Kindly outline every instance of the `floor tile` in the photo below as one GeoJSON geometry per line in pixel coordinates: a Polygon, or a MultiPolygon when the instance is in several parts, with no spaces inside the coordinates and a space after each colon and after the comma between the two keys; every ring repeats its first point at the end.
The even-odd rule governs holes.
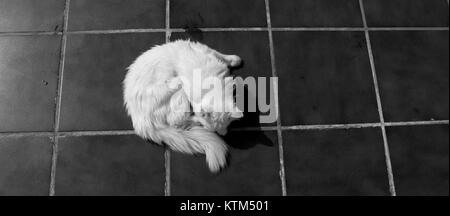
{"type": "Polygon", "coordinates": [[[279,86],[281,118],[283,125],[314,124],[333,124],[375,122],[379,121],[375,94],[364,34],[360,32],[276,32],[274,37],[277,72],[279,76],[279,86]]]}
{"type": "Polygon", "coordinates": [[[397,195],[402,196],[421,196],[436,195],[449,196],[449,128],[447,124],[443,126],[428,126],[398,127],[388,128],[387,132],[390,150],[397,195]]]}
{"type": "Polygon", "coordinates": [[[171,28],[187,28],[210,27],[267,27],[267,22],[265,4],[264,0],[253,0],[249,1],[233,0],[229,0],[225,1],[221,0],[171,0],[171,28]]]}
{"type": "Polygon", "coordinates": [[[148,143],[135,136],[100,136],[98,137],[70,137],[60,139],[56,177],[56,184],[55,189],[58,196],[74,195],[78,196],[91,195],[97,196],[120,195],[164,195],[165,172],[164,163],[164,148],[148,143]]]}
{"type": "Polygon", "coordinates": [[[49,138],[41,137],[28,137],[26,138],[0,138],[0,196],[47,196],[49,192],[52,154],[52,144],[49,138]]]}
{"type": "Polygon", "coordinates": [[[19,36],[17,37],[0,37],[0,123],[0,131],[4,132],[27,131],[53,131],[55,100],[59,62],[60,50],[60,36],[19,36]]]}
{"type": "Polygon", "coordinates": [[[375,63],[377,71],[384,114],[387,121],[411,121],[420,120],[443,119],[445,120],[449,118],[449,46],[449,36],[448,32],[375,32],[371,33],[375,63]]]}
{"type": "Polygon", "coordinates": [[[69,30],[102,30],[125,29],[150,28],[165,28],[165,16],[166,0],[100,0],[74,0],[76,1],[71,1],[69,23],[69,30]]]}
{"type": "Polygon", "coordinates": [[[358,0],[334,1],[336,0],[303,0],[299,1],[287,0],[272,0],[270,2],[271,18],[273,27],[360,27],[363,25],[362,21],[361,12],[358,0]]]}
{"type": "Polygon", "coordinates": [[[448,4],[446,0],[391,0],[387,1],[383,0],[365,0],[364,3],[367,20],[369,27],[392,27],[396,26],[401,27],[424,27],[449,26],[449,15],[448,4]]]}
{"type": "Polygon", "coordinates": [[[35,0],[0,0],[0,32],[23,31],[61,31],[63,22],[65,1],[59,0],[41,0],[37,1],[35,0]]]}
{"type": "Polygon", "coordinates": [[[172,195],[178,196],[183,195],[195,196],[198,195],[209,195],[213,196],[222,195],[281,195],[281,185],[279,175],[279,166],[277,138],[276,132],[233,132],[228,135],[226,140],[232,147],[229,167],[218,174],[211,174],[207,167],[204,156],[194,156],[177,153],[172,154],[171,171],[172,195]]]}
{"type": "MultiPolygon", "coordinates": [[[[258,81],[258,77],[265,77],[265,84],[267,88],[266,93],[265,102],[264,104],[275,114],[274,90],[270,95],[270,77],[272,77],[269,42],[267,32],[212,32],[190,31],[187,33],[178,33],[172,34],[171,40],[182,39],[190,39],[194,41],[199,41],[225,54],[234,54],[239,56],[243,59],[244,63],[242,68],[232,71],[232,74],[243,79],[250,78],[254,78],[258,81]]],[[[276,124],[276,118],[275,122],[265,123],[260,120],[260,115],[265,116],[269,115],[269,112],[259,112],[260,111],[266,111],[262,109],[257,109],[257,112],[249,112],[249,101],[256,105],[258,102],[264,103],[258,96],[256,89],[248,88],[245,93],[246,103],[244,118],[232,124],[230,128],[266,126],[276,124]],[[253,100],[248,100],[249,97],[253,100]]],[[[259,88],[260,84],[256,86],[259,88]]]]}
{"type": "Polygon", "coordinates": [[[283,141],[285,156],[285,163],[287,187],[287,191],[288,195],[334,195],[389,195],[389,187],[384,154],[383,141],[380,129],[369,128],[369,129],[336,130],[314,131],[283,131],[283,141]]]}
{"type": "Polygon", "coordinates": [[[132,129],[131,120],[126,114],[123,104],[123,99],[122,82],[125,76],[127,67],[143,52],[149,49],[153,46],[164,42],[164,33],[151,33],[149,34],[124,34],[102,35],[72,35],[68,37],[63,88],[62,94],[61,121],[61,129],[66,131],[89,130],[109,130],[132,129]]]}

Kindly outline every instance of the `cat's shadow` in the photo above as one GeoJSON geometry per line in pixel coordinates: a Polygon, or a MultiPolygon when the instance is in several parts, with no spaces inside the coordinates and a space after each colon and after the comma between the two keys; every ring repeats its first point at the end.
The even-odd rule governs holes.
{"type": "Polygon", "coordinates": [[[258,145],[269,146],[274,146],[272,140],[267,137],[266,132],[262,130],[262,126],[260,122],[260,118],[261,114],[257,108],[255,112],[250,112],[248,106],[248,101],[254,102],[258,103],[256,96],[249,92],[247,88],[245,88],[245,107],[240,107],[241,110],[244,110],[244,117],[241,119],[232,123],[229,128],[230,132],[228,135],[224,137],[227,144],[233,148],[244,150],[253,148],[258,145]],[[251,98],[249,101],[247,98],[251,98]]]}
{"type": "MultiPolygon", "coordinates": [[[[246,100],[245,112],[243,118],[231,124],[229,128],[230,132],[224,137],[225,142],[230,146],[232,151],[233,149],[246,151],[250,151],[253,149],[259,148],[263,146],[273,148],[276,141],[272,141],[267,135],[268,132],[263,131],[259,122],[259,119],[261,114],[259,111],[253,112],[248,112],[248,100],[246,100]],[[248,127],[244,127],[248,125],[252,125],[248,127]]],[[[233,153],[232,153],[227,156],[227,161],[229,165],[233,165],[233,153]]],[[[245,89],[246,97],[252,97],[252,94],[249,94],[248,89],[245,89]]],[[[249,154],[253,154],[252,152],[249,154]]]]}

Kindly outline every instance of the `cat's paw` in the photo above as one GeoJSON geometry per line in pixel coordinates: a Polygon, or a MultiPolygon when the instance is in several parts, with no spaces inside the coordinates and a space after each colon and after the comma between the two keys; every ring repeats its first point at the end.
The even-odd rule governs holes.
{"type": "Polygon", "coordinates": [[[242,60],[239,56],[235,55],[231,55],[227,56],[227,59],[231,67],[237,67],[241,65],[242,64],[242,60]]]}
{"type": "Polygon", "coordinates": [[[218,135],[219,134],[221,136],[226,136],[228,132],[228,129],[226,128],[221,128],[223,129],[219,129],[216,131],[218,135]]]}

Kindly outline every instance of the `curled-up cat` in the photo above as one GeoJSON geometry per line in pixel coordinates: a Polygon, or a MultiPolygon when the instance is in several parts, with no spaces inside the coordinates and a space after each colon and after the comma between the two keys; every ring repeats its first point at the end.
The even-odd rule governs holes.
{"type": "Polygon", "coordinates": [[[218,134],[225,135],[229,124],[233,121],[243,117],[242,112],[236,107],[232,91],[233,81],[229,81],[230,75],[230,67],[235,67],[241,65],[241,60],[238,56],[222,54],[198,42],[181,40],[154,47],[138,57],[130,67],[123,83],[124,91],[124,102],[128,113],[132,120],[134,129],[137,135],[162,145],[165,144],[173,150],[189,154],[205,154],[207,163],[211,172],[217,172],[226,166],[226,158],[228,150],[227,145],[218,134]],[[211,77],[216,78],[223,81],[225,94],[219,92],[202,89],[197,83],[211,77]],[[222,99],[220,105],[226,108],[218,111],[213,108],[218,105],[213,103],[218,97],[222,99]],[[200,95],[191,93],[196,90],[202,91],[200,95]],[[195,72],[199,72],[200,76],[195,76],[195,72]]]}

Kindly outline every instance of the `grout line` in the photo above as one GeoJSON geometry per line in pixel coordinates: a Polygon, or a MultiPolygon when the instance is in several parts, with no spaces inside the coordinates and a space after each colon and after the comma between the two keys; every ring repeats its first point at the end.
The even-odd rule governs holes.
{"type": "MultiPolygon", "coordinates": [[[[358,123],[354,124],[342,124],[320,125],[305,125],[281,126],[282,131],[297,130],[322,130],[345,129],[349,129],[372,128],[380,127],[383,125],[380,123],[358,123]]],[[[114,131],[61,131],[56,133],[59,138],[71,137],[94,136],[110,136],[131,135],[135,135],[135,132],[132,130],[118,130],[114,131]]],[[[420,121],[398,122],[385,122],[385,127],[402,127],[421,126],[444,125],[450,125],[449,120],[435,120],[431,121],[420,121]]],[[[32,137],[53,137],[55,134],[55,132],[47,132],[0,132],[0,138],[9,138],[32,137]]],[[[229,130],[232,132],[262,131],[275,131],[279,128],[276,126],[263,126],[261,127],[255,127],[233,128],[229,130]]]]}
{"type": "Polygon", "coordinates": [[[171,196],[171,168],[171,153],[169,148],[168,147],[164,147],[166,148],[164,153],[165,165],[165,179],[164,192],[165,196],[171,196]]]}
{"type": "Polygon", "coordinates": [[[58,142],[58,138],[54,136],[51,139],[53,143],[52,148],[52,157],[51,166],[50,181],[49,196],[55,196],[55,192],[56,176],[56,168],[58,156],[58,146],[59,148],[58,142]]]}
{"type": "Polygon", "coordinates": [[[353,129],[368,128],[381,127],[381,123],[362,123],[360,124],[344,124],[324,125],[306,125],[290,126],[286,126],[282,127],[284,131],[285,130],[322,130],[341,129],[353,129]]]}
{"type": "Polygon", "coordinates": [[[433,125],[449,125],[449,120],[439,120],[435,121],[423,121],[405,122],[388,122],[384,124],[388,127],[411,126],[416,126],[433,125]]]}
{"type": "MultiPolygon", "coordinates": [[[[165,164],[164,162],[165,168],[165,176],[164,195],[167,196],[171,196],[171,154],[170,149],[166,145],[164,155],[165,164]]],[[[166,4],[165,25],[165,37],[166,43],[170,42],[171,33],[170,26],[170,0],[166,0],[166,4]]]]}
{"type": "Polygon", "coordinates": [[[73,137],[92,136],[112,136],[131,135],[135,135],[135,132],[132,130],[124,130],[120,131],[84,131],[64,132],[58,132],[58,137],[62,138],[67,137],[73,137]]]}
{"type": "Polygon", "coordinates": [[[28,32],[0,32],[0,36],[32,36],[49,35],[62,35],[62,32],[48,31],[32,31],[28,32]]]}
{"type": "Polygon", "coordinates": [[[76,35],[81,34],[118,34],[137,33],[163,33],[167,31],[166,29],[118,29],[116,30],[89,30],[77,31],[73,31],[67,32],[67,34],[72,35],[72,34],[76,35]]]}
{"type": "Polygon", "coordinates": [[[364,30],[369,31],[449,31],[449,27],[391,27],[368,27],[364,30]]]}
{"type": "MultiPolygon", "coordinates": [[[[371,44],[370,35],[368,30],[366,30],[365,35],[367,46],[368,53],[370,62],[373,79],[374,88],[375,90],[379,115],[380,120],[384,146],[386,164],[388,176],[389,184],[389,189],[392,196],[396,196],[395,184],[394,179],[390,154],[389,146],[387,137],[384,117],[379,87],[378,81],[374,59],[373,52],[371,44]]],[[[366,29],[368,26],[364,6],[363,0],[359,0],[359,3],[364,26],[366,29]]]]}
{"type": "MultiPolygon", "coordinates": [[[[296,31],[449,31],[449,27],[272,27],[271,30],[273,32],[296,31]]],[[[126,29],[104,30],[85,30],[67,31],[64,33],[70,35],[87,34],[116,34],[139,33],[166,33],[167,31],[172,32],[186,32],[186,29],[178,28],[168,29],[166,25],[166,28],[144,29],[126,29]]],[[[269,29],[265,27],[258,27],[238,28],[199,28],[200,31],[207,32],[234,32],[257,31],[268,31],[269,29]]],[[[45,31],[24,31],[20,32],[0,32],[0,36],[22,36],[45,35],[63,35],[63,32],[45,31]]]]}
{"type": "Polygon", "coordinates": [[[65,59],[67,39],[68,22],[70,5],[70,0],[65,0],[64,18],[63,29],[61,43],[60,59],[58,81],[58,85],[56,91],[55,109],[54,126],[53,147],[52,156],[52,160],[50,182],[49,196],[55,196],[55,184],[56,170],[58,154],[58,141],[59,137],[58,136],[60,121],[61,103],[62,93],[62,89],[64,70],[65,59]]]}
{"type": "Polygon", "coordinates": [[[271,31],[448,31],[450,27],[275,27],[271,29],[273,30],[271,31]]]}
{"type": "MultiPolygon", "coordinates": [[[[279,107],[279,99],[278,84],[275,80],[273,84],[274,89],[275,105],[275,111],[277,115],[277,128],[276,126],[278,140],[280,169],[279,174],[281,183],[282,195],[287,197],[287,191],[285,171],[284,154],[281,123],[280,112],[279,107]]],[[[271,17],[270,8],[270,4],[269,0],[265,0],[266,11],[267,23],[267,28],[269,40],[269,47],[270,51],[272,76],[276,79],[278,77],[276,69],[276,64],[274,46],[273,34],[272,30],[271,17]]]]}
{"type": "Polygon", "coordinates": [[[392,165],[390,153],[389,145],[387,137],[386,128],[383,124],[381,128],[382,132],[383,140],[385,153],[386,167],[388,175],[389,187],[389,189],[391,196],[396,196],[396,192],[395,183],[392,165]]]}
{"type": "MultiPolygon", "coordinates": [[[[283,126],[282,129],[285,130],[320,130],[343,129],[350,129],[369,128],[382,127],[384,123],[361,123],[357,124],[345,124],[323,125],[305,125],[287,126],[283,126]]],[[[384,125],[385,127],[416,126],[439,125],[447,125],[449,124],[449,120],[434,120],[432,121],[422,121],[400,122],[385,122],[384,125]]]]}
{"type": "MultiPolygon", "coordinates": [[[[203,32],[220,32],[225,31],[229,32],[238,31],[268,31],[269,29],[270,28],[262,27],[254,27],[238,28],[233,27],[229,28],[199,28],[197,29],[203,32]]],[[[181,29],[183,31],[185,31],[185,29],[181,29]]],[[[175,29],[178,30],[180,30],[179,29],[175,29]]]]}
{"type": "Polygon", "coordinates": [[[54,136],[54,132],[17,132],[1,133],[0,131],[0,138],[13,138],[30,137],[52,137],[54,136]]]}
{"type": "Polygon", "coordinates": [[[280,32],[287,31],[362,31],[366,30],[362,27],[272,27],[272,31],[280,32]]]}
{"type": "Polygon", "coordinates": [[[166,0],[166,9],[165,26],[166,42],[166,43],[170,42],[171,31],[170,26],[170,8],[171,10],[170,5],[171,7],[170,2],[170,0],[166,0]]]}

